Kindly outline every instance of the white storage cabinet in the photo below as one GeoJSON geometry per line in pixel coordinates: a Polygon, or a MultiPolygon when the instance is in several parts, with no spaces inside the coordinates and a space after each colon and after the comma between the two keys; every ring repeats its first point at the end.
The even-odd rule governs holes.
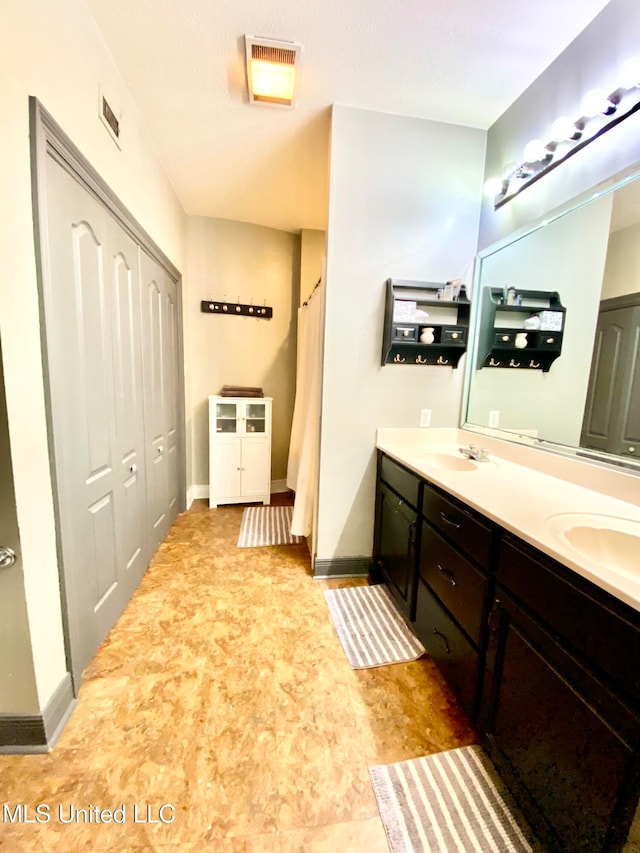
{"type": "Polygon", "coordinates": [[[209,396],[209,504],[212,509],[220,504],[247,503],[259,502],[269,505],[271,488],[271,438],[272,398],[229,397],[209,396]]]}

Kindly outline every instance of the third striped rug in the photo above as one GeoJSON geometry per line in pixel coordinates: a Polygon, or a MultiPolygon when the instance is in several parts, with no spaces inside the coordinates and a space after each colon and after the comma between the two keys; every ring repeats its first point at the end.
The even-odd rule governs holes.
{"type": "Polygon", "coordinates": [[[389,592],[383,585],[374,585],[325,590],[324,594],[331,618],[350,665],[355,669],[375,667],[395,663],[415,660],[425,653],[424,647],[410,630],[397,610],[389,592]]]}
{"type": "Polygon", "coordinates": [[[479,746],[467,746],[416,759],[369,768],[369,773],[391,850],[395,853],[485,853],[533,853],[542,849],[536,842],[487,756],[479,746]]]}
{"type": "Polygon", "coordinates": [[[293,510],[293,506],[254,506],[245,508],[243,513],[237,547],[251,547],[293,544],[298,544],[304,541],[303,537],[290,534],[290,528],[293,510]]]}

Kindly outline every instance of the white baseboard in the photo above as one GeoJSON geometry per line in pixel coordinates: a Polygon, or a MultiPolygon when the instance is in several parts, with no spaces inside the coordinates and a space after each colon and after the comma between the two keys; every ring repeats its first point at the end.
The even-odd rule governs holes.
{"type": "Polygon", "coordinates": [[[196,484],[188,488],[187,493],[187,509],[190,508],[194,500],[199,499],[209,499],[209,487],[207,484],[201,485],[196,484]]]}
{"type": "MultiPolygon", "coordinates": [[[[195,484],[188,488],[187,493],[187,509],[190,508],[194,500],[199,499],[209,499],[209,488],[208,484],[195,484]]],[[[285,478],[271,481],[271,493],[280,493],[288,491],[285,478]]]]}

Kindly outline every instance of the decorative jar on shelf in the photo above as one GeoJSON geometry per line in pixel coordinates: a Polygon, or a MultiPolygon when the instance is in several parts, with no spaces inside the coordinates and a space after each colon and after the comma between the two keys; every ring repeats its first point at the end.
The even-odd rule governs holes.
{"type": "Polygon", "coordinates": [[[420,342],[424,344],[433,344],[435,339],[434,332],[434,327],[426,327],[422,329],[420,337],[420,342]]]}

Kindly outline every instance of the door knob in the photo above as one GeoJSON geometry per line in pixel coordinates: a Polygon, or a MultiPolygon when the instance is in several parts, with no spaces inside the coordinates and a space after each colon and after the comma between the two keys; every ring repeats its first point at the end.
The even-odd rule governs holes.
{"type": "Polygon", "coordinates": [[[4,546],[0,546],[0,568],[8,568],[14,565],[16,561],[16,553],[11,548],[4,546]]]}

